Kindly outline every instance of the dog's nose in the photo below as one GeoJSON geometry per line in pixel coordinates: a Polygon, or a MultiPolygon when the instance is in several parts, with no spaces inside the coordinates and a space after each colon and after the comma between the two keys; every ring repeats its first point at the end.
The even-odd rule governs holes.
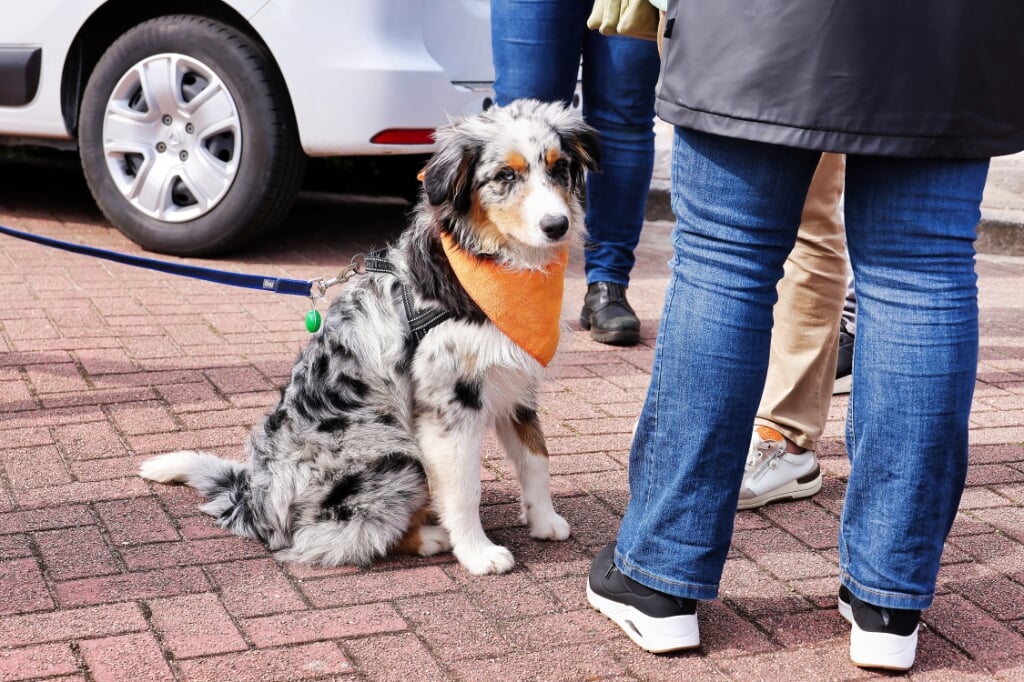
{"type": "Polygon", "coordinates": [[[566,215],[548,214],[543,217],[540,222],[540,226],[542,230],[549,239],[555,240],[565,235],[570,224],[566,215]]]}

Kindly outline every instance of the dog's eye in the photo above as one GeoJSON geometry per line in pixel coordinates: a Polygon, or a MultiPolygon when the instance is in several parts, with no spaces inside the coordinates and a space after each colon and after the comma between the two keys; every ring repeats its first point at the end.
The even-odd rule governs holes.
{"type": "Polygon", "coordinates": [[[552,177],[558,180],[567,181],[569,173],[569,161],[563,158],[558,160],[550,167],[549,172],[552,177]]]}
{"type": "Polygon", "coordinates": [[[504,182],[509,183],[513,182],[517,179],[518,175],[514,169],[510,168],[505,168],[500,171],[499,172],[497,177],[504,182]]]}

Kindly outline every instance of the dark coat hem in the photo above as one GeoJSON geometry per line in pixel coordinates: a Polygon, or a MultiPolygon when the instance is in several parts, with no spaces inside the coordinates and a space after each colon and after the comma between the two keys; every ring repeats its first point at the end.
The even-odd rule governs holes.
{"type": "Polygon", "coordinates": [[[972,135],[961,138],[947,137],[898,135],[811,129],[769,122],[741,118],[694,109],[659,98],[656,104],[657,115],[671,124],[721,136],[818,151],[893,157],[924,158],[979,159],[1014,153],[1024,149],[1024,130],[1014,130],[1012,135],[996,137],[972,135]]]}

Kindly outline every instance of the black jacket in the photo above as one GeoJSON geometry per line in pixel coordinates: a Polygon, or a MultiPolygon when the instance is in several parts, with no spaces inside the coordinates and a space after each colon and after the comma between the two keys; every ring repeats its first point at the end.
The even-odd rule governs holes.
{"type": "Polygon", "coordinates": [[[727,136],[825,151],[915,157],[980,158],[1024,150],[1024,0],[670,0],[657,107],[658,116],[673,124],[727,136]]]}

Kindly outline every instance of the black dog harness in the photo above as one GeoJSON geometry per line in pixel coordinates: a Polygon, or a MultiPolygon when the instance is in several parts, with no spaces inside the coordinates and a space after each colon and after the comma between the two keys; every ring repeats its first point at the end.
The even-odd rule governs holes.
{"type": "Polygon", "coordinates": [[[408,287],[398,276],[398,271],[394,264],[387,258],[388,248],[384,248],[373,251],[364,257],[364,266],[366,272],[389,274],[398,279],[399,287],[394,295],[396,307],[401,306],[404,311],[409,334],[412,340],[413,350],[430,330],[442,322],[452,317],[451,313],[445,310],[437,309],[418,309],[414,306],[413,297],[408,287]]]}

